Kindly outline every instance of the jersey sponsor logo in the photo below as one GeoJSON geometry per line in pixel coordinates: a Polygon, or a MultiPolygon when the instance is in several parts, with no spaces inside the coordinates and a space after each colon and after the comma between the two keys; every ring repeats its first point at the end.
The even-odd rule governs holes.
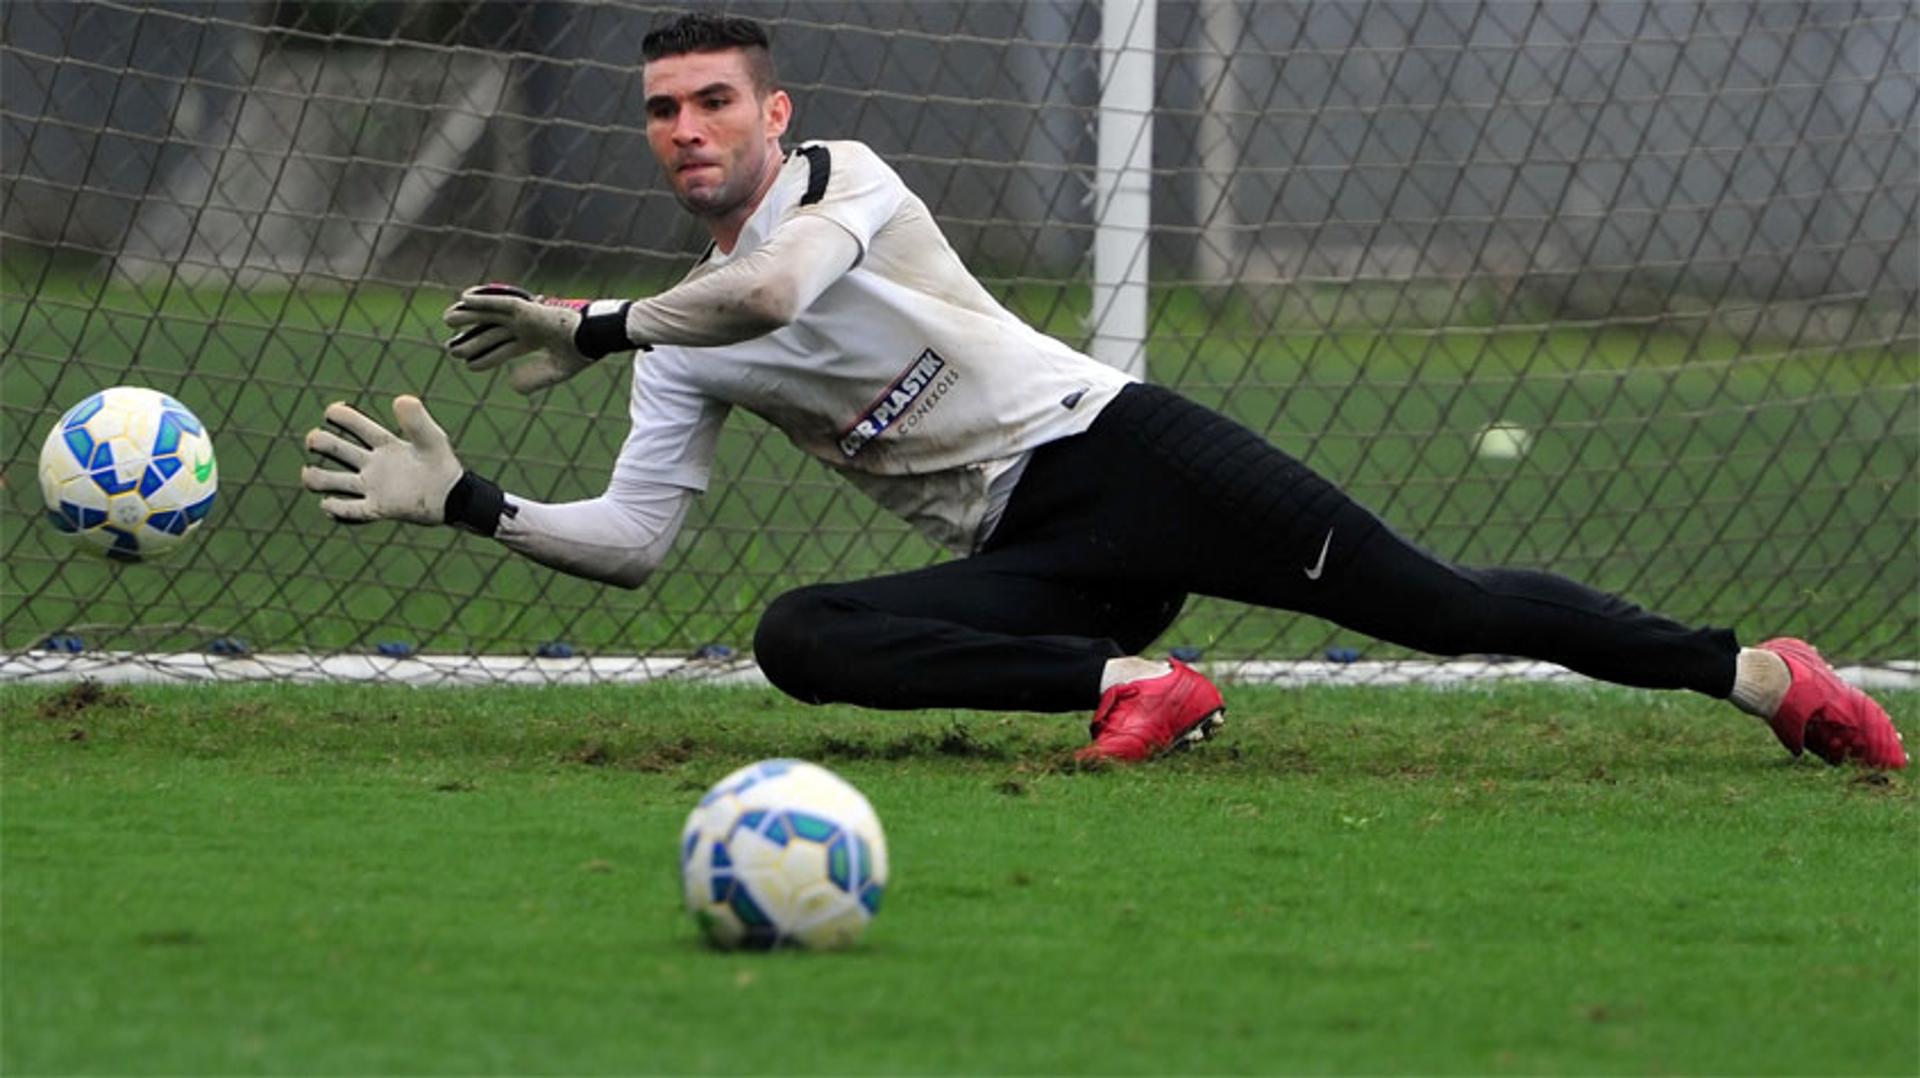
{"type": "Polygon", "coordinates": [[[927,395],[947,365],[941,356],[930,348],[923,351],[876,400],[863,415],[841,433],[838,444],[843,455],[852,459],[871,442],[893,426],[927,395]]]}

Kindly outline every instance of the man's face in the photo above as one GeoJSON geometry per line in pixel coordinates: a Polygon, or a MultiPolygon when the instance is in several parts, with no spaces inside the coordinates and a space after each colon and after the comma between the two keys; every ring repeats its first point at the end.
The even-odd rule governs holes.
{"type": "Polygon", "coordinates": [[[790,120],[791,104],[785,92],[776,90],[758,97],[745,56],[739,49],[664,57],[647,63],[644,72],[648,140],[679,201],[696,216],[722,219],[750,206],[770,168],[777,167],[778,141],[790,120]]]}

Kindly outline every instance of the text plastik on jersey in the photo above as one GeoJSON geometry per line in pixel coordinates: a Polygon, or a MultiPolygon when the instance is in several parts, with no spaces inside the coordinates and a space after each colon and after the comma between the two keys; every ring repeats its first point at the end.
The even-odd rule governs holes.
{"type": "Polygon", "coordinates": [[[939,354],[929,347],[884,391],[871,407],[842,434],[838,444],[843,454],[849,458],[856,456],[866,445],[883,433],[918,402],[947,364],[939,354]]]}

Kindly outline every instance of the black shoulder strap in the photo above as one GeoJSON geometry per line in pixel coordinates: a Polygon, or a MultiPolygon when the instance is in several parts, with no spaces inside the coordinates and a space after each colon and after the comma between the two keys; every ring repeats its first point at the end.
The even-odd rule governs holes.
{"type": "Polygon", "coordinates": [[[800,201],[800,205],[810,205],[818,202],[823,198],[829,181],[831,169],[831,156],[827,146],[814,144],[800,147],[798,152],[806,157],[809,167],[809,178],[807,188],[800,201]]]}

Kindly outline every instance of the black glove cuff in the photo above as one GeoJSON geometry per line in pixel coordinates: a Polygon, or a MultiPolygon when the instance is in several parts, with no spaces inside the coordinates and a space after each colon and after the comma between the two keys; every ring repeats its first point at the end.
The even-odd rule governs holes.
{"type": "Polygon", "coordinates": [[[596,360],[615,352],[634,350],[635,346],[626,334],[626,317],[632,301],[621,301],[615,305],[603,300],[593,302],[582,314],[581,322],[575,334],[574,346],[583,356],[596,360]]]}
{"type": "Polygon", "coordinates": [[[495,536],[501,518],[514,512],[507,503],[502,489],[493,481],[466,470],[449,491],[444,504],[443,515],[448,524],[488,537],[495,536]]]}

